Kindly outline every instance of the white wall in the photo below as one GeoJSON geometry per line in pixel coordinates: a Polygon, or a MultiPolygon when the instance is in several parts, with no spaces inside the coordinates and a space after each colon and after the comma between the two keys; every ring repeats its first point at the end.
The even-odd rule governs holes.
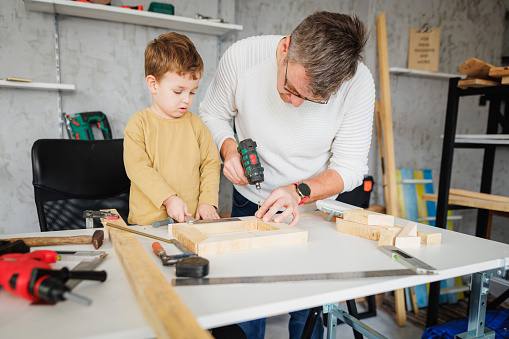
{"type": "MultiPolygon", "coordinates": [[[[122,138],[125,125],[132,114],[151,105],[151,97],[144,81],[144,52],[146,43],[168,30],[158,28],[58,15],[61,83],[76,84],[76,92],[62,92],[62,107],[64,112],[73,113],[98,110],[107,114],[115,138],[122,138]]],[[[0,234],[39,231],[33,193],[30,154],[31,147],[35,140],[42,138],[59,138],[59,129],[57,109],[57,92],[0,88],[0,112],[2,119],[0,126],[0,234]]],[[[26,11],[23,0],[2,0],[0,4],[0,78],[9,77],[29,78],[36,82],[56,83],[54,23],[54,15],[40,12],[26,11]]],[[[189,36],[195,44],[205,63],[205,71],[191,111],[197,112],[198,104],[204,97],[205,91],[213,76],[216,67],[218,40],[216,36],[182,32],[189,36]]],[[[218,17],[218,1],[184,0],[172,0],[176,15],[194,17],[196,13],[213,17],[218,17]]],[[[221,0],[221,16],[230,22],[234,23],[235,5],[234,0],[221,0]]],[[[135,4],[142,4],[147,9],[151,0],[137,0],[135,4]]],[[[133,4],[129,1],[113,0],[112,5],[133,4]]]]}
{"type": "MultiPolygon", "coordinates": [[[[425,23],[441,28],[440,72],[452,73],[471,56],[500,66],[507,0],[314,0],[280,0],[221,0],[221,16],[233,23],[244,25],[244,30],[225,39],[221,52],[237,39],[260,34],[289,34],[302,19],[317,10],[356,13],[369,27],[371,34],[365,53],[365,62],[374,76],[379,98],[378,58],[376,36],[376,19],[382,11],[386,11],[390,67],[406,67],[409,30],[425,23]]],[[[68,113],[99,110],[107,114],[112,125],[114,137],[122,137],[125,125],[132,114],[150,104],[150,97],[143,80],[143,53],[146,43],[166,31],[162,29],[64,16],[59,16],[60,48],[62,83],[76,84],[76,93],[63,93],[63,110],[68,113]]],[[[30,149],[35,140],[41,138],[58,138],[56,92],[0,88],[0,113],[3,119],[0,128],[0,234],[34,231],[39,230],[33,197],[30,149]]],[[[397,167],[432,168],[438,180],[448,85],[447,81],[398,76],[391,76],[391,94],[397,167]]],[[[53,15],[26,11],[22,0],[0,0],[0,77],[14,76],[30,78],[34,81],[55,82],[54,39],[53,15]]],[[[475,190],[479,189],[482,157],[480,150],[457,150],[454,159],[452,187],[475,190]]],[[[485,133],[487,107],[478,107],[478,98],[466,98],[461,100],[458,133],[485,133]]],[[[187,34],[196,45],[205,62],[206,69],[194,106],[195,112],[213,75],[216,64],[217,38],[197,34],[187,34]]],[[[172,0],[178,15],[193,17],[197,13],[217,17],[218,1],[172,0]]],[[[509,167],[507,148],[497,150],[493,193],[509,196],[509,180],[504,175],[509,167]]],[[[373,203],[383,204],[378,147],[374,133],[370,156],[370,173],[375,174],[376,186],[372,198],[373,203]]],[[[491,239],[509,242],[509,231],[505,230],[506,218],[495,218],[491,239]]],[[[465,218],[456,224],[456,229],[466,233],[474,234],[476,212],[460,212],[465,218]]],[[[226,213],[230,211],[231,185],[222,182],[220,198],[220,212],[226,213]]],[[[114,0],[113,5],[132,4],[126,1],[114,0]]],[[[150,0],[137,0],[137,4],[148,6],[150,0]]]]}

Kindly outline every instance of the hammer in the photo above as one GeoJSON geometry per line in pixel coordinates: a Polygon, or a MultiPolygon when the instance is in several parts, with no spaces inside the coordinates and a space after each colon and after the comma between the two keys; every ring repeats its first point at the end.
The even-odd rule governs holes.
{"type": "Polygon", "coordinates": [[[13,241],[20,240],[24,241],[28,246],[46,246],[50,245],[73,244],[85,244],[92,243],[95,249],[98,249],[103,244],[104,238],[104,230],[96,230],[91,237],[86,235],[80,236],[56,237],[37,237],[17,238],[1,239],[4,240],[13,241]]]}

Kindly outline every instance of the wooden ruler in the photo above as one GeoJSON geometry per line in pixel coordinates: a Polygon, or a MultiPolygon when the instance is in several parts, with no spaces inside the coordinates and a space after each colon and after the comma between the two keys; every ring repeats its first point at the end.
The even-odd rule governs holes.
{"type": "MultiPolygon", "coordinates": [[[[210,333],[201,328],[192,314],[166,279],[133,234],[105,225],[112,224],[127,228],[125,222],[120,218],[116,220],[101,220],[109,234],[109,238],[122,265],[144,314],[159,339],[164,338],[202,338],[213,339],[210,333]]],[[[116,210],[108,210],[108,211],[119,215],[116,210]]]]}

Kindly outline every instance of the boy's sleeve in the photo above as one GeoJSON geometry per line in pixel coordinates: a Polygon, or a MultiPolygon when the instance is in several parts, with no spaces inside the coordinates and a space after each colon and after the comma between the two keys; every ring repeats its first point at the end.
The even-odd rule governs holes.
{"type": "Polygon", "coordinates": [[[131,119],[128,123],[125,131],[124,140],[124,160],[126,172],[131,181],[131,184],[136,186],[157,208],[161,207],[164,200],[176,193],[152,166],[152,162],[147,154],[143,130],[140,122],[135,119],[131,119]]]}
{"type": "Polygon", "coordinates": [[[209,130],[204,123],[200,119],[201,128],[201,132],[199,137],[200,153],[201,160],[200,165],[200,193],[198,201],[198,204],[207,204],[215,206],[217,210],[218,204],[218,199],[220,176],[221,165],[216,145],[209,130]]]}

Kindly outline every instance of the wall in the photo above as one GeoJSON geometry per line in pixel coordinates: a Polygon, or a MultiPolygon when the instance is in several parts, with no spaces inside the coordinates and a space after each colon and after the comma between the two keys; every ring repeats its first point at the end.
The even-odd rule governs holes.
{"type": "MultiPolygon", "coordinates": [[[[502,43],[505,27],[504,15],[509,2],[505,0],[423,0],[317,0],[313,1],[221,0],[221,15],[231,22],[245,26],[244,30],[225,39],[221,52],[237,39],[260,34],[289,34],[302,19],[317,10],[356,13],[369,27],[371,34],[365,53],[365,62],[374,76],[379,99],[378,58],[376,36],[376,18],[385,10],[387,17],[389,63],[391,67],[406,67],[409,30],[427,24],[441,28],[440,72],[452,73],[472,55],[495,65],[501,65],[502,43]]],[[[63,95],[63,110],[71,113],[100,109],[109,115],[115,136],[120,137],[129,117],[136,111],[150,105],[150,97],[143,80],[143,51],[147,42],[166,30],[162,29],[60,16],[59,21],[62,83],[75,83],[78,90],[74,93],[63,95]]],[[[0,234],[38,230],[31,180],[30,147],[37,138],[59,138],[55,92],[16,90],[0,88],[0,104],[3,121],[0,128],[0,234]]],[[[397,167],[431,168],[438,179],[448,81],[391,75],[391,94],[397,167]]],[[[35,81],[55,82],[53,23],[53,15],[26,11],[21,0],[0,1],[0,77],[15,76],[31,78],[35,81]]],[[[479,188],[482,154],[477,150],[459,150],[455,153],[452,186],[474,190],[479,188]]],[[[479,107],[476,97],[461,100],[458,133],[485,133],[487,107],[479,107]]],[[[199,34],[189,34],[205,61],[206,69],[194,107],[203,97],[216,65],[216,40],[199,34]]],[[[172,0],[178,15],[193,17],[197,13],[217,17],[218,1],[172,0]]],[[[503,175],[509,167],[507,149],[497,150],[493,194],[509,195],[509,180],[503,175]]],[[[371,202],[383,204],[378,147],[374,133],[369,163],[371,173],[375,175],[376,184],[371,202]]],[[[476,212],[460,212],[464,220],[455,223],[456,229],[469,234],[474,234],[476,212]]],[[[495,218],[492,238],[509,243],[509,233],[504,230],[505,218],[495,218]]],[[[222,181],[220,212],[229,212],[231,185],[222,181]]],[[[147,6],[150,0],[136,1],[147,6]]],[[[114,0],[115,6],[123,3],[114,0]]]]}
{"type": "MultiPolygon", "coordinates": [[[[98,110],[107,114],[115,138],[122,138],[125,125],[132,114],[151,105],[151,97],[144,80],[144,50],[147,43],[168,30],[158,28],[58,15],[61,83],[75,84],[76,92],[62,92],[62,106],[65,113],[73,113],[98,110]]],[[[2,121],[0,126],[0,234],[39,231],[33,193],[30,149],[35,140],[42,138],[60,138],[57,108],[57,92],[0,88],[0,102],[2,121]]],[[[54,14],[27,11],[22,0],[0,0],[0,77],[18,77],[29,78],[36,82],[56,83],[54,24],[54,14]]],[[[195,44],[205,63],[205,71],[191,111],[197,112],[198,103],[203,99],[207,85],[212,79],[216,66],[218,39],[214,36],[182,32],[188,35],[195,44]]],[[[218,17],[218,1],[182,0],[172,0],[176,15],[194,17],[196,13],[213,17],[218,17]]],[[[235,4],[234,0],[221,0],[221,16],[230,22],[234,22],[235,4]]],[[[112,5],[133,4],[129,1],[113,0],[112,5]]],[[[150,0],[137,0],[136,3],[148,8],[150,0]]]]}

